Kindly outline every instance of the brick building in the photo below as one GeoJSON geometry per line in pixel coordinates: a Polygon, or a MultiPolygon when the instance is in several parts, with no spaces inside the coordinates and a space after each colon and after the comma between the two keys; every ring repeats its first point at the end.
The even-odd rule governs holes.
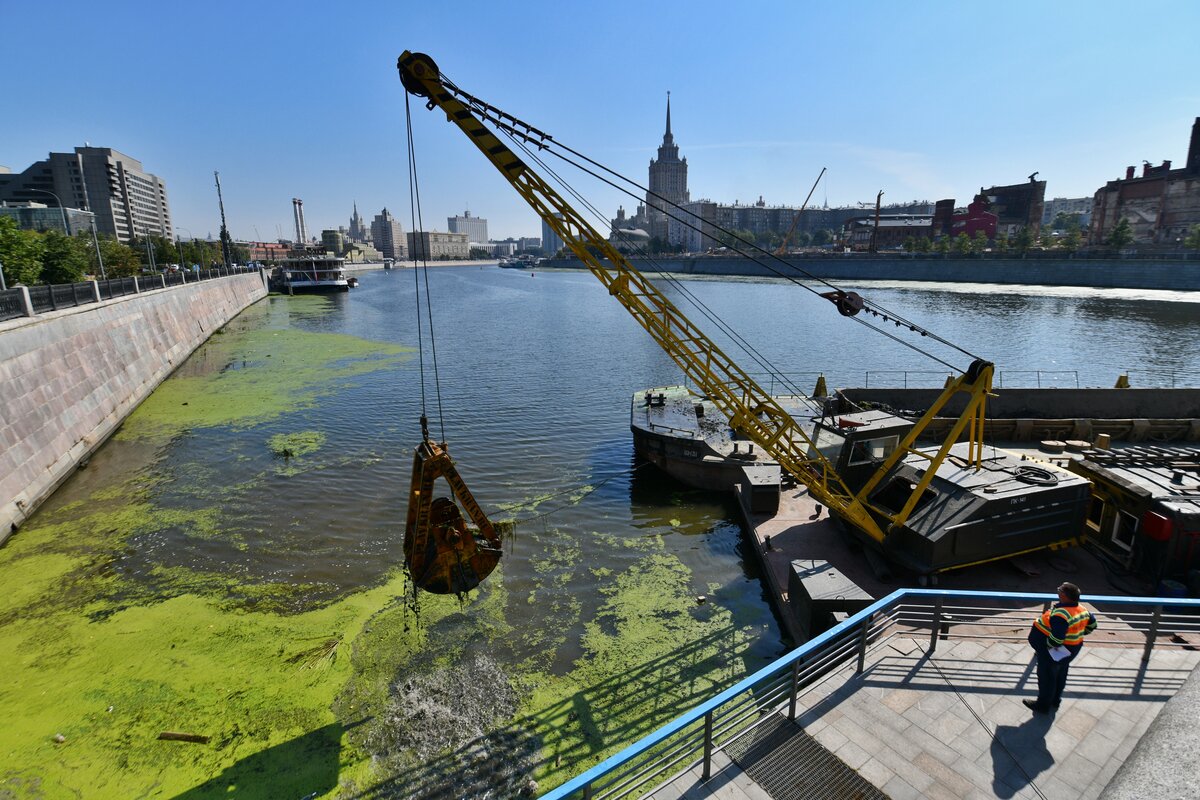
{"type": "Polygon", "coordinates": [[[1110,181],[1095,193],[1093,200],[1091,225],[1088,232],[1088,244],[1103,245],[1122,218],[1129,221],[1136,244],[1176,248],[1193,225],[1200,224],[1200,116],[1193,125],[1185,167],[1173,169],[1171,160],[1164,160],[1158,167],[1144,161],[1140,177],[1133,166],[1127,167],[1124,179],[1110,181]]]}

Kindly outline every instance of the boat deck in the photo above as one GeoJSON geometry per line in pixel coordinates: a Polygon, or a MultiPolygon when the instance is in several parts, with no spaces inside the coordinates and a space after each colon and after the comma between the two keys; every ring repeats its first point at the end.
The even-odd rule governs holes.
{"type": "Polygon", "coordinates": [[[712,778],[704,782],[697,766],[648,795],[656,800],[761,800],[816,797],[963,798],[1086,800],[1099,797],[1168,699],[1178,691],[1200,660],[1200,651],[1156,649],[1147,665],[1141,662],[1141,649],[1087,645],[1072,667],[1062,707],[1054,716],[1032,714],[1020,701],[1037,693],[1030,648],[1014,642],[952,641],[941,643],[931,658],[924,655],[927,643],[898,637],[858,675],[852,663],[802,695],[803,710],[797,712],[797,725],[782,717],[758,736],[761,740],[715,753],[712,778]],[[797,763],[798,753],[829,753],[871,785],[849,796],[832,785],[833,774],[797,763]]]}

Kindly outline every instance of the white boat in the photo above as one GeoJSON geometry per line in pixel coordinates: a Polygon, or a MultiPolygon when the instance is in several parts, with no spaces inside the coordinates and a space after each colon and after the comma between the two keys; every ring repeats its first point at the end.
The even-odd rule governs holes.
{"type": "Polygon", "coordinates": [[[346,292],[350,287],[344,268],[344,259],[328,256],[303,255],[285,258],[278,269],[280,288],[283,292],[296,293],[346,292]]]}

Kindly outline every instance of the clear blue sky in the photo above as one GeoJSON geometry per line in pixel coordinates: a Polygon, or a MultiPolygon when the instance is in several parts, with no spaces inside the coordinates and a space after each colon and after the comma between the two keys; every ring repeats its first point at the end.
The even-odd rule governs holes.
{"type": "MultiPolygon", "coordinates": [[[[885,190],[885,202],[954,197],[964,204],[981,185],[1017,183],[1036,170],[1048,183],[1047,196],[1085,197],[1133,163],[1185,160],[1192,122],[1200,113],[1200,2],[800,2],[473,2],[213,2],[195,3],[0,0],[5,76],[0,116],[0,163],[14,170],[85,142],[124,151],[167,182],[172,212],[184,235],[217,233],[219,221],[212,171],[220,170],[230,230],[237,239],[291,235],[291,197],[304,199],[309,230],[347,224],[353,200],[368,218],[385,206],[409,227],[403,93],[394,63],[405,48],[429,53],[457,84],[641,182],[663,132],[665,92],[672,91],[673,130],[688,165],[692,198],[799,205],[822,165],[829,171],[814,201],[853,205],[885,190]]],[[[419,106],[413,109],[426,228],[445,230],[445,217],[469,210],[488,219],[492,237],[540,235],[540,221],[456,130],[419,106]]],[[[608,217],[633,200],[579,183],[608,217]]]]}

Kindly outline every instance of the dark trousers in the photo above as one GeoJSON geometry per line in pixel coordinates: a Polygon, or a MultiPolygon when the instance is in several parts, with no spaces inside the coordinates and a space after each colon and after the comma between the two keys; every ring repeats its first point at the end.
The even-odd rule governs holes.
{"type": "Polygon", "coordinates": [[[1069,664],[1078,653],[1078,648],[1070,648],[1070,655],[1061,660],[1056,662],[1043,643],[1042,647],[1035,646],[1037,666],[1038,692],[1036,703],[1039,709],[1047,711],[1060,705],[1068,674],[1069,664]]]}

